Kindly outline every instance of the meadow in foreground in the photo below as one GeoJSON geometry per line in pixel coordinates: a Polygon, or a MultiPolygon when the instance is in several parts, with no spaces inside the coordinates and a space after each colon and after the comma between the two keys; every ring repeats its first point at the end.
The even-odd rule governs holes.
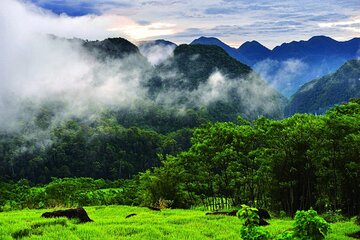
{"type": "MultiPolygon", "coordinates": [[[[91,219],[95,222],[79,224],[74,220],[69,220],[64,218],[50,219],[44,219],[40,217],[42,213],[50,210],[25,210],[0,213],[0,239],[64,239],[172,239],[241,239],[239,235],[240,221],[236,217],[222,216],[206,216],[204,211],[194,210],[167,209],[160,212],[150,210],[146,208],[123,206],[100,206],[96,207],[87,207],[86,210],[91,219]],[[129,218],[124,218],[128,215],[134,213],[138,214],[129,218]]],[[[353,239],[345,236],[345,234],[359,231],[360,227],[351,222],[342,222],[331,224],[331,231],[326,239],[353,239]]],[[[272,219],[266,229],[273,234],[278,234],[292,227],[293,220],[289,219],[272,219]]]]}

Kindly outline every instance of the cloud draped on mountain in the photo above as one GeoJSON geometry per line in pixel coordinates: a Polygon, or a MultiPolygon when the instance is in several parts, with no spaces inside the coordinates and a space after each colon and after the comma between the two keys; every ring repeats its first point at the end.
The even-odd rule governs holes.
{"type": "MultiPolygon", "coordinates": [[[[278,118],[282,116],[282,109],[286,101],[280,94],[270,87],[248,66],[237,61],[228,55],[224,50],[217,46],[193,45],[183,45],[177,46],[168,41],[160,40],[140,44],[140,50],[126,39],[118,38],[112,38],[101,41],[84,41],[83,44],[86,49],[93,54],[100,56],[99,60],[106,60],[106,58],[124,58],[124,56],[135,56],[143,64],[142,68],[147,69],[143,74],[142,86],[147,90],[149,99],[160,105],[175,108],[181,108],[198,110],[202,109],[208,113],[211,120],[235,120],[239,114],[247,118],[254,118],[261,115],[278,118]],[[174,50],[163,59],[152,66],[140,53],[152,47],[165,48],[170,46],[174,50]]],[[[158,48],[156,54],[163,54],[158,48]]],[[[129,68],[136,67],[129,64],[129,68]]]]}
{"type": "Polygon", "coordinates": [[[348,102],[350,98],[360,98],[360,60],[350,60],[343,65],[335,72],[318,79],[312,80],[300,88],[293,96],[289,104],[286,108],[286,115],[291,115],[295,113],[316,113],[321,114],[336,104],[340,104],[344,102],[348,102]]]}

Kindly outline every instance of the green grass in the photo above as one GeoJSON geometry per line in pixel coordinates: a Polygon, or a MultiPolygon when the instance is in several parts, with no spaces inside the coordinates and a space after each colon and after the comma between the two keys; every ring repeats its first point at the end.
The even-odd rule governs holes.
{"type": "MultiPolygon", "coordinates": [[[[57,239],[79,239],[83,240],[94,239],[172,239],[240,239],[239,235],[240,221],[236,217],[220,216],[205,216],[205,211],[195,210],[164,210],[160,212],[149,210],[146,208],[123,206],[99,206],[97,207],[86,207],[89,217],[94,220],[94,222],[83,224],[77,224],[75,220],[68,220],[64,218],[50,219],[44,219],[40,217],[43,212],[52,210],[27,210],[7,212],[0,213],[0,239],[46,239],[50,240],[57,239]],[[138,215],[125,219],[125,217],[131,213],[135,213],[138,215]]],[[[341,223],[331,224],[332,232],[326,239],[353,239],[345,236],[346,233],[351,233],[360,230],[360,227],[351,222],[343,222],[341,223]]],[[[272,219],[266,229],[273,234],[277,234],[292,227],[293,220],[288,219],[272,219]]]]}

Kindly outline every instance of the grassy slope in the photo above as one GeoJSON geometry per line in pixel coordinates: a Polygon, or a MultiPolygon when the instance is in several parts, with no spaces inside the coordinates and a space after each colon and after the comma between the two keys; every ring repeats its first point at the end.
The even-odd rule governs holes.
{"type": "MultiPolygon", "coordinates": [[[[145,208],[122,206],[102,206],[98,207],[90,207],[86,208],[90,218],[94,220],[92,223],[80,224],[62,218],[56,219],[43,219],[39,216],[47,210],[26,210],[0,213],[0,239],[13,239],[13,237],[20,237],[17,239],[109,239],[214,239],[240,239],[239,234],[240,221],[236,217],[216,216],[205,216],[205,212],[196,210],[165,210],[161,212],[152,211],[145,208]],[[137,213],[136,216],[126,219],[125,216],[132,213],[137,213]]],[[[332,232],[327,239],[351,239],[344,236],[346,233],[358,231],[360,227],[350,222],[332,224],[332,232]]],[[[292,220],[285,220],[275,219],[270,221],[270,226],[265,227],[272,233],[280,233],[285,230],[291,228],[292,220]]]]}

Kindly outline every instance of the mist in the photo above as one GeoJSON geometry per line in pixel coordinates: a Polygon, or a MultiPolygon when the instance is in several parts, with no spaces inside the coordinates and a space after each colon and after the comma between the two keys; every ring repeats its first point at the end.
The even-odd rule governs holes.
{"type": "Polygon", "coordinates": [[[68,33],[75,30],[76,26],[86,23],[90,25],[92,21],[91,17],[72,18],[65,16],[57,16],[30,5],[26,5],[16,1],[6,0],[1,2],[0,15],[0,50],[2,54],[0,60],[0,128],[10,130],[16,130],[21,122],[30,121],[34,116],[22,114],[25,105],[35,108],[46,102],[57,102],[60,106],[53,120],[59,122],[70,117],[75,117],[91,119],[96,117],[99,112],[106,108],[117,108],[131,104],[134,100],[145,95],[144,89],[139,86],[143,78],[145,70],[139,61],[138,56],[127,56],[122,59],[106,59],[100,62],[98,56],[91,54],[82,47],[83,40],[69,40],[48,35],[55,32],[60,35],[67,29],[68,33]]]}
{"type": "Polygon", "coordinates": [[[261,77],[266,80],[269,85],[276,89],[283,94],[288,97],[290,96],[308,80],[305,78],[299,82],[299,77],[301,78],[310,68],[306,63],[298,59],[289,59],[282,61],[275,60],[269,59],[265,59],[255,64],[254,68],[256,72],[258,72],[261,77]]]}
{"type": "MultiPolygon", "coordinates": [[[[97,121],[104,111],[114,111],[134,108],[138,104],[149,102],[178,110],[180,114],[184,108],[200,108],[218,101],[229,102],[231,93],[235,91],[246,106],[244,114],[250,116],[259,111],[269,114],[280,109],[275,101],[268,101],[276,92],[272,89],[267,87],[258,75],[254,74],[238,79],[231,79],[219,70],[215,69],[205,82],[201,82],[194,90],[182,90],[171,88],[163,90],[153,99],[149,98],[148,89],[145,85],[154,74],[155,67],[160,64],[166,64],[167,60],[171,60],[175,46],[171,45],[150,45],[146,48],[139,48],[145,57],[138,53],[126,55],[120,58],[105,57],[95,51],[90,51],[83,46],[86,41],[74,37],[88,36],[97,37],[104,35],[101,25],[103,21],[94,16],[70,17],[63,15],[58,16],[29,4],[10,0],[5,0],[1,2],[0,15],[0,50],[1,54],[0,61],[0,130],[13,131],[23,130],[27,128],[36,127],[34,123],[40,110],[51,111],[51,124],[42,129],[36,129],[37,138],[45,139],[44,135],[49,134],[47,130],[72,118],[76,118],[86,122],[97,121]]],[[[159,73],[162,80],[169,78],[181,78],[181,74],[176,68],[170,71],[159,73]]],[[[199,57],[193,56],[189,61],[196,61],[199,57]]],[[[193,81],[190,79],[182,79],[182,81],[193,81]]]]}
{"type": "Polygon", "coordinates": [[[139,49],[142,55],[144,55],[153,66],[158,65],[162,63],[173,55],[173,52],[176,47],[176,45],[171,45],[157,44],[154,42],[148,42],[150,43],[141,44],[139,45],[139,49]]]}
{"type": "MultiPolygon", "coordinates": [[[[218,69],[215,69],[210,75],[205,82],[201,82],[196,89],[192,90],[187,89],[181,90],[175,90],[171,88],[161,92],[157,96],[155,100],[157,103],[171,107],[175,106],[180,109],[187,109],[189,106],[199,108],[210,106],[212,104],[218,102],[233,102],[237,105],[242,106],[242,111],[243,117],[252,118],[256,118],[260,112],[264,115],[270,116],[281,112],[286,100],[283,98],[279,103],[279,95],[274,88],[268,86],[257,73],[253,72],[241,78],[231,78],[225,73],[218,69]]],[[[171,74],[180,75],[175,69],[173,69],[167,74],[162,72],[162,77],[163,79],[175,77],[171,74]]],[[[192,80],[182,78],[181,82],[191,81],[192,80]]]]}

